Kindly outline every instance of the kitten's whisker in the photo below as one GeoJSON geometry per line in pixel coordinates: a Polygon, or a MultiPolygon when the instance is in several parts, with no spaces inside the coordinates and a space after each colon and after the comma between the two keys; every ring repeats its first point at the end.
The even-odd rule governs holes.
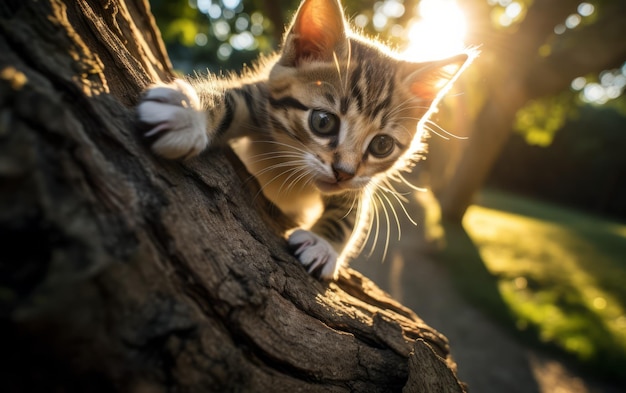
{"type": "Polygon", "coordinates": [[[445,129],[444,128],[433,121],[429,119],[428,118],[425,122],[425,127],[435,133],[440,135],[429,127],[433,126],[434,127],[443,133],[452,137],[455,139],[460,140],[466,140],[469,138],[466,136],[460,136],[450,132],[445,129]]]}
{"type": "Polygon", "coordinates": [[[304,160],[300,154],[278,154],[274,152],[273,154],[263,158],[253,159],[259,157],[258,155],[252,156],[253,160],[249,161],[254,164],[260,163],[265,161],[274,160],[296,159],[299,159],[304,162],[304,160]]]}
{"type": "MultiPolygon", "coordinates": [[[[314,179],[314,177],[312,176],[308,176],[305,180],[301,185],[301,189],[303,189],[309,185],[313,183],[314,179]]],[[[314,172],[310,171],[308,174],[310,175],[310,174],[314,172]]]]}
{"type": "Polygon", "coordinates": [[[299,168],[299,170],[290,175],[283,183],[283,185],[281,185],[281,189],[285,182],[297,174],[300,173],[289,185],[286,190],[288,192],[295,187],[296,184],[300,184],[300,188],[302,189],[306,184],[306,182],[303,184],[300,183],[302,179],[309,177],[310,178],[311,173],[314,173],[310,170],[306,170],[303,168],[299,168]]]}
{"type": "Polygon", "coordinates": [[[450,139],[450,138],[430,128],[430,127],[426,125],[425,124],[424,129],[427,133],[431,133],[447,141],[451,140],[450,139]]]}
{"type": "Polygon", "coordinates": [[[418,224],[417,221],[412,218],[408,211],[403,203],[399,203],[399,205],[403,211],[404,214],[411,223],[415,226],[419,225],[418,224]]]}
{"type": "Polygon", "coordinates": [[[424,192],[428,190],[427,189],[422,187],[419,187],[414,185],[399,172],[396,172],[395,175],[399,180],[396,180],[403,183],[412,189],[416,191],[424,192]]]}
{"type": "MultiPolygon", "coordinates": [[[[294,173],[297,173],[303,170],[305,161],[300,162],[300,165],[297,165],[299,161],[291,161],[289,162],[279,163],[268,167],[259,172],[254,176],[258,176],[271,171],[275,170],[279,168],[287,167],[287,169],[279,173],[265,183],[257,193],[254,198],[255,200],[265,188],[278,179],[284,175],[289,174],[287,178],[288,179],[294,175],[294,173]]],[[[282,185],[279,189],[282,189],[282,185]]]]}
{"type": "Polygon", "coordinates": [[[384,191],[384,192],[392,194],[397,200],[403,203],[407,203],[409,202],[405,195],[409,195],[411,193],[407,193],[409,192],[403,194],[398,192],[388,180],[389,179],[383,179],[382,183],[386,186],[384,186],[379,184],[378,187],[379,189],[384,191]]]}
{"type": "Polygon", "coordinates": [[[348,210],[344,216],[341,218],[344,219],[350,215],[356,204],[359,197],[359,194],[357,193],[351,193],[352,197],[353,196],[351,204],[348,210]]]}
{"type": "MultiPolygon", "coordinates": [[[[269,166],[256,173],[255,175],[261,175],[279,168],[289,168],[286,170],[289,170],[294,169],[292,170],[298,169],[299,166],[302,166],[306,164],[306,160],[291,160],[293,161],[280,162],[269,166]]],[[[285,171],[284,171],[280,173],[285,173],[285,171]]]]}
{"type": "MultiPolygon", "coordinates": [[[[278,194],[282,193],[283,189],[285,186],[293,176],[297,176],[300,173],[304,171],[304,169],[300,167],[294,167],[289,170],[289,174],[285,178],[281,184],[278,189],[278,194]]],[[[293,186],[294,182],[291,182],[287,187],[286,193],[290,191],[288,190],[293,186]]],[[[281,176],[282,176],[288,173],[286,171],[281,174],[281,176]]],[[[272,181],[274,180],[273,178],[272,181]]]]}
{"type": "MultiPolygon", "coordinates": [[[[375,220],[375,229],[374,237],[372,242],[372,246],[368,254],[368,258],[372,256],[375,249],[376,244],[377,244],[380,231],[380,215],[378,207],[376,203],[372,200],[372,202],[371,206],[373,207],[374,211],[374,215],[373,219],[375,220]]],[[[375,192],[371,192],[372,199],[375,195],[375,192]]]]}
{"type": "Polygon", "coordinates": [[[413,112],[419,109],[423,109],[425,113],[431,107],[429,106],[419,105],[414,102],[410,100],[405,100],[407,101],[402,102],[389,111],[389,116],[396,117],[400,113],[405,111],[408,112],[413,112]]]}
{"type": "Polygon", "coordinates": [[[363,250],[371,229],[371,212],[369,208],[369,201],[365,199],[361,199],[357,201],[357,207],[355,223],[355,232],[353,232],[352,236],[359,236],[358,242],[359,241],[357,253],[361,254],[363,250]],[[357,229],[359,233],[356,232],[357,229]],[[367,229],[364,228],[367,226],[367,229]]]}
{"type": "MultiPolygon", "coordinates": [[[[403,209],[404,214],[410,222],[414,225],[418,225],[417,221],[413,219],[406,208],[405,204],[411,203],[404,195],[397,192],[393,186],[386,177],[383,181],[388,188],[381,187],[381,189],[390,193],[398,201],[398,205],[403,209]]],[[[400,183],[404,183],[412,189],[418,191],[424,192],[426,189],[417,187],[410,183],[399,171],[395,171],[395,172],[389,175],[388,178],[400,183]]],[[[406,193],[406,195],[410,195],[410,193],[406,193]]]]}
{"type": "Polygon", "coordinates": [[[333,51],[333,59],[336,67],[340,85],[343,85],[342,75],[341,73],[341,69],[337,55],[335,51],[333,51]]]}
{"type": "MultiPolygon", "coordinates": [[[[272,140],[268,140],[266,141],[261,142],[263,143],[274,144],[292,149],[293,149],[302,153],[306,154],[310,154],[308,150],[306,150],[297,147],[289,144],[277,141],[272,140]]],[[[306,149],[307,149],[307,146],[300,142],[301,145],[306,149]]]]}
{"type": "MultiPolygon", "coordinates": [[[[288,162],[294,165],[298,163],[300,168],[292,168],[294,172],[287,177],[279,189],[281,192],[284,186],[287,181],[305,168],[310,165],[302,155],[311,155],[308,151],[289,144],[273,140],[262,141],[265,143],[274,144],[290,148],[296,150],[296,152],[286,152],[285,157],[292,153],[297,160],[293,160],[288,162]]],[[[314,179],[310,176],[314,171],[308,170],[298,177],[285,191],[289,191],[296,184],[300,184],[301,189],[303,189],[314,179]],[[300,182],[303,178],[307,178],[305,182],[300,182]]],[[[305,148],[309,148],[301,142],[297,141],[305,148]]],[[[270,168],[275,168],[275,166],[271,166],[270,168]]],[[[271,154],[272,152],[263,154],[271,154]]],[[[274,177],[271,181],[275,181],[274,177]]]]}
{"type": "Polygon", "coordinates": [[[294,168],[290,168],[275,176],[271,179],[261,186],[260,190],[256,193],[253,199],[254,200],[259,197],[259,196],[265,189],[268,186],[272,183],[277,179],[287,173],[294,170],[294,168]]]}
{"type": "Polygon", "coordinates": [[[418,136],[418,132],[417,125],[415,127],[415,131],[413,132],[410,131],[407,127],[402,124],[401,124],[397,126],[404,131],[411,139],[416,138],[420,138],[420,136],[418,136]]]}
{"type": "MultiPolygon", "coordinates": [[[[254,155],[253,157],[271,156],[275,156],[280,152],[272,151],[271,152],[259,153],[254,155]]],[[[288,154],[297,155],[301,155],[297,152],[282,151],[279,153],[284,154],[288,154]]]]}
{"type": "MultiPolygon", "coordinates": [[[[377,208],[373,202],[374,197],[375,187],[371,184],[367,184],[360,193],[354,193],[356,208],[354,229],[348,242],[350,248],[354,254],[362,254],[371,236],[374,226],[374,220],[377,220],[375,225],[379,226],[379,215],[377,212],[377,208]]],[[[373,254],[380,230],[377,228],[375,237],[370,251],[367,255],[368,258],[373,254]]]]}
{"type": "Polygon", "coordinates": [[[348,90],[348,83],[350,76],[351,56],[351,42],[352,41],[348,40],[348,54],[346,66],[346,75],[345,82],[343,88],[344,95],[348,90]]]}
{"type": "Polygon", "coordinates": [[[377,192],[374,196],[380,207],[384,215],[386,224],[387,225],[387,229],[385,232],[385,242],[383,250],[383,255],[381,259],[383,261],[385,259],[389,243],[390,235],[390,220],[388,212],[383,200],[377,192]]]}
{"type": "MultiPolygon", "coordinates": [[[[378,194],[381,195],[385,199],[388,204],[391,211],[396,222],[396,227],[398,231],[398,236],[397,240],[400,241],[401,237],[401,224],[399,218],[391,200],[389,199],[387,195],[386,195],[388,191],[378,194]]],[[[398,199],[398,197],[395,193],[391,192],[391,193],[402,206],[402,202],[398,199]]]]}

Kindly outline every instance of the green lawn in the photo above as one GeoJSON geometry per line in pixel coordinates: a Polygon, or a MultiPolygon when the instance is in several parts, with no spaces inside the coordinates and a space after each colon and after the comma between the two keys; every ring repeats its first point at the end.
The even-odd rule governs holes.
{"type": "Polygon", "coordinates": [[[479,203],[470,207],[463,221],[465,241],[448,233],[448,261],[453,275],[463,291],[494,315],[529,337],[573,355],[586,365],[614,376],[623,376],[626,365],[626,225],[539,202],[493,191],[481,193],[479,203]]]}

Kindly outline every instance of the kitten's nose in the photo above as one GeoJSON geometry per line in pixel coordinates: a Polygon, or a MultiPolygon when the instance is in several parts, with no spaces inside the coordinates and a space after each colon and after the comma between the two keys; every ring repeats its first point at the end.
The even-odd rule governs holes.
{"type": "Polygon", "coordinates": [[[333,174],[338,182],[345,181],[352,179],[355,175],[356,174],[352,171],[337,167],[334,165],[332,165],[333,174]]]}

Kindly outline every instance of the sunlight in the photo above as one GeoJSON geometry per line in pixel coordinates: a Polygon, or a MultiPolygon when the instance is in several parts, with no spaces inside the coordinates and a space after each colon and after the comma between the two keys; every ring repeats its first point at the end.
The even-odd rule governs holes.
{"type": "Polygon", "coordinates": [[[455,0],[422,0],[417,8],[419,16],[410,26],[408,30],[409,43],[403,54],[408,59],[416,61],[439,59],[451,56],[460,52],[465,48],[464,40],[466,32],[467,24],[465,17],[455,0]]]}

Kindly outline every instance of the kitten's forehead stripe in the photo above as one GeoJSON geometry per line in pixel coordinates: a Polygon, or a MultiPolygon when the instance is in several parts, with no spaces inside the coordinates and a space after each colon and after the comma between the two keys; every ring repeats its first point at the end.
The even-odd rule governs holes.
{"type": "Polygon", "coordinates": [[[361,110],[363,107],[363,93],[360,87],[361,71],[362,73],[361,66],[356,66],[351,72],[351,89],[352,97],[356,100],[357,110],[361,110]]]}
{"type": "Polygon", "coordinates": [[[394,87],[393,83],[389,82],[387,84],[386,94],[384,99],[376,105],[370,114],[370,116],[372,119],[376,118],[380,113],[381,115],[381,129],[385,126],[387,119],[386,113],[381,113],[390,107],[392,102],[394,87]]]}
{"type": "Polygon", "coordinates": [[[345,115],[347,113],[348,107],[348,97],[342,97],[340,101],[340,111],[341,115],[345,115]]]}
{"type": "Polygon", "coordinates": [[[285,96],[287,97],[282,97],[277,99],[273,97],[270,97],[269,102],[272,107],[281,109],[286,109],[293,108],[305,111],[310,109],[301,102],[295,98],[290,96],[285,96]]]}
{"type": "Polygon", "coordinates": [[[382,57],[371,48],[364,45],[358,42],[351,42],[354,68],[350,69],[350,81],[351,85],[349,102],[341,102],[340,109],[342,115],[346,113],[350,105],[356,105],[357,111],[365,111],[365,115],[372,121],[380,118],[380,128],[384,128],[389,120],[388,116],[388,112],[393,102],[395,71],[389,64],[389,59],[382,57]]]}

